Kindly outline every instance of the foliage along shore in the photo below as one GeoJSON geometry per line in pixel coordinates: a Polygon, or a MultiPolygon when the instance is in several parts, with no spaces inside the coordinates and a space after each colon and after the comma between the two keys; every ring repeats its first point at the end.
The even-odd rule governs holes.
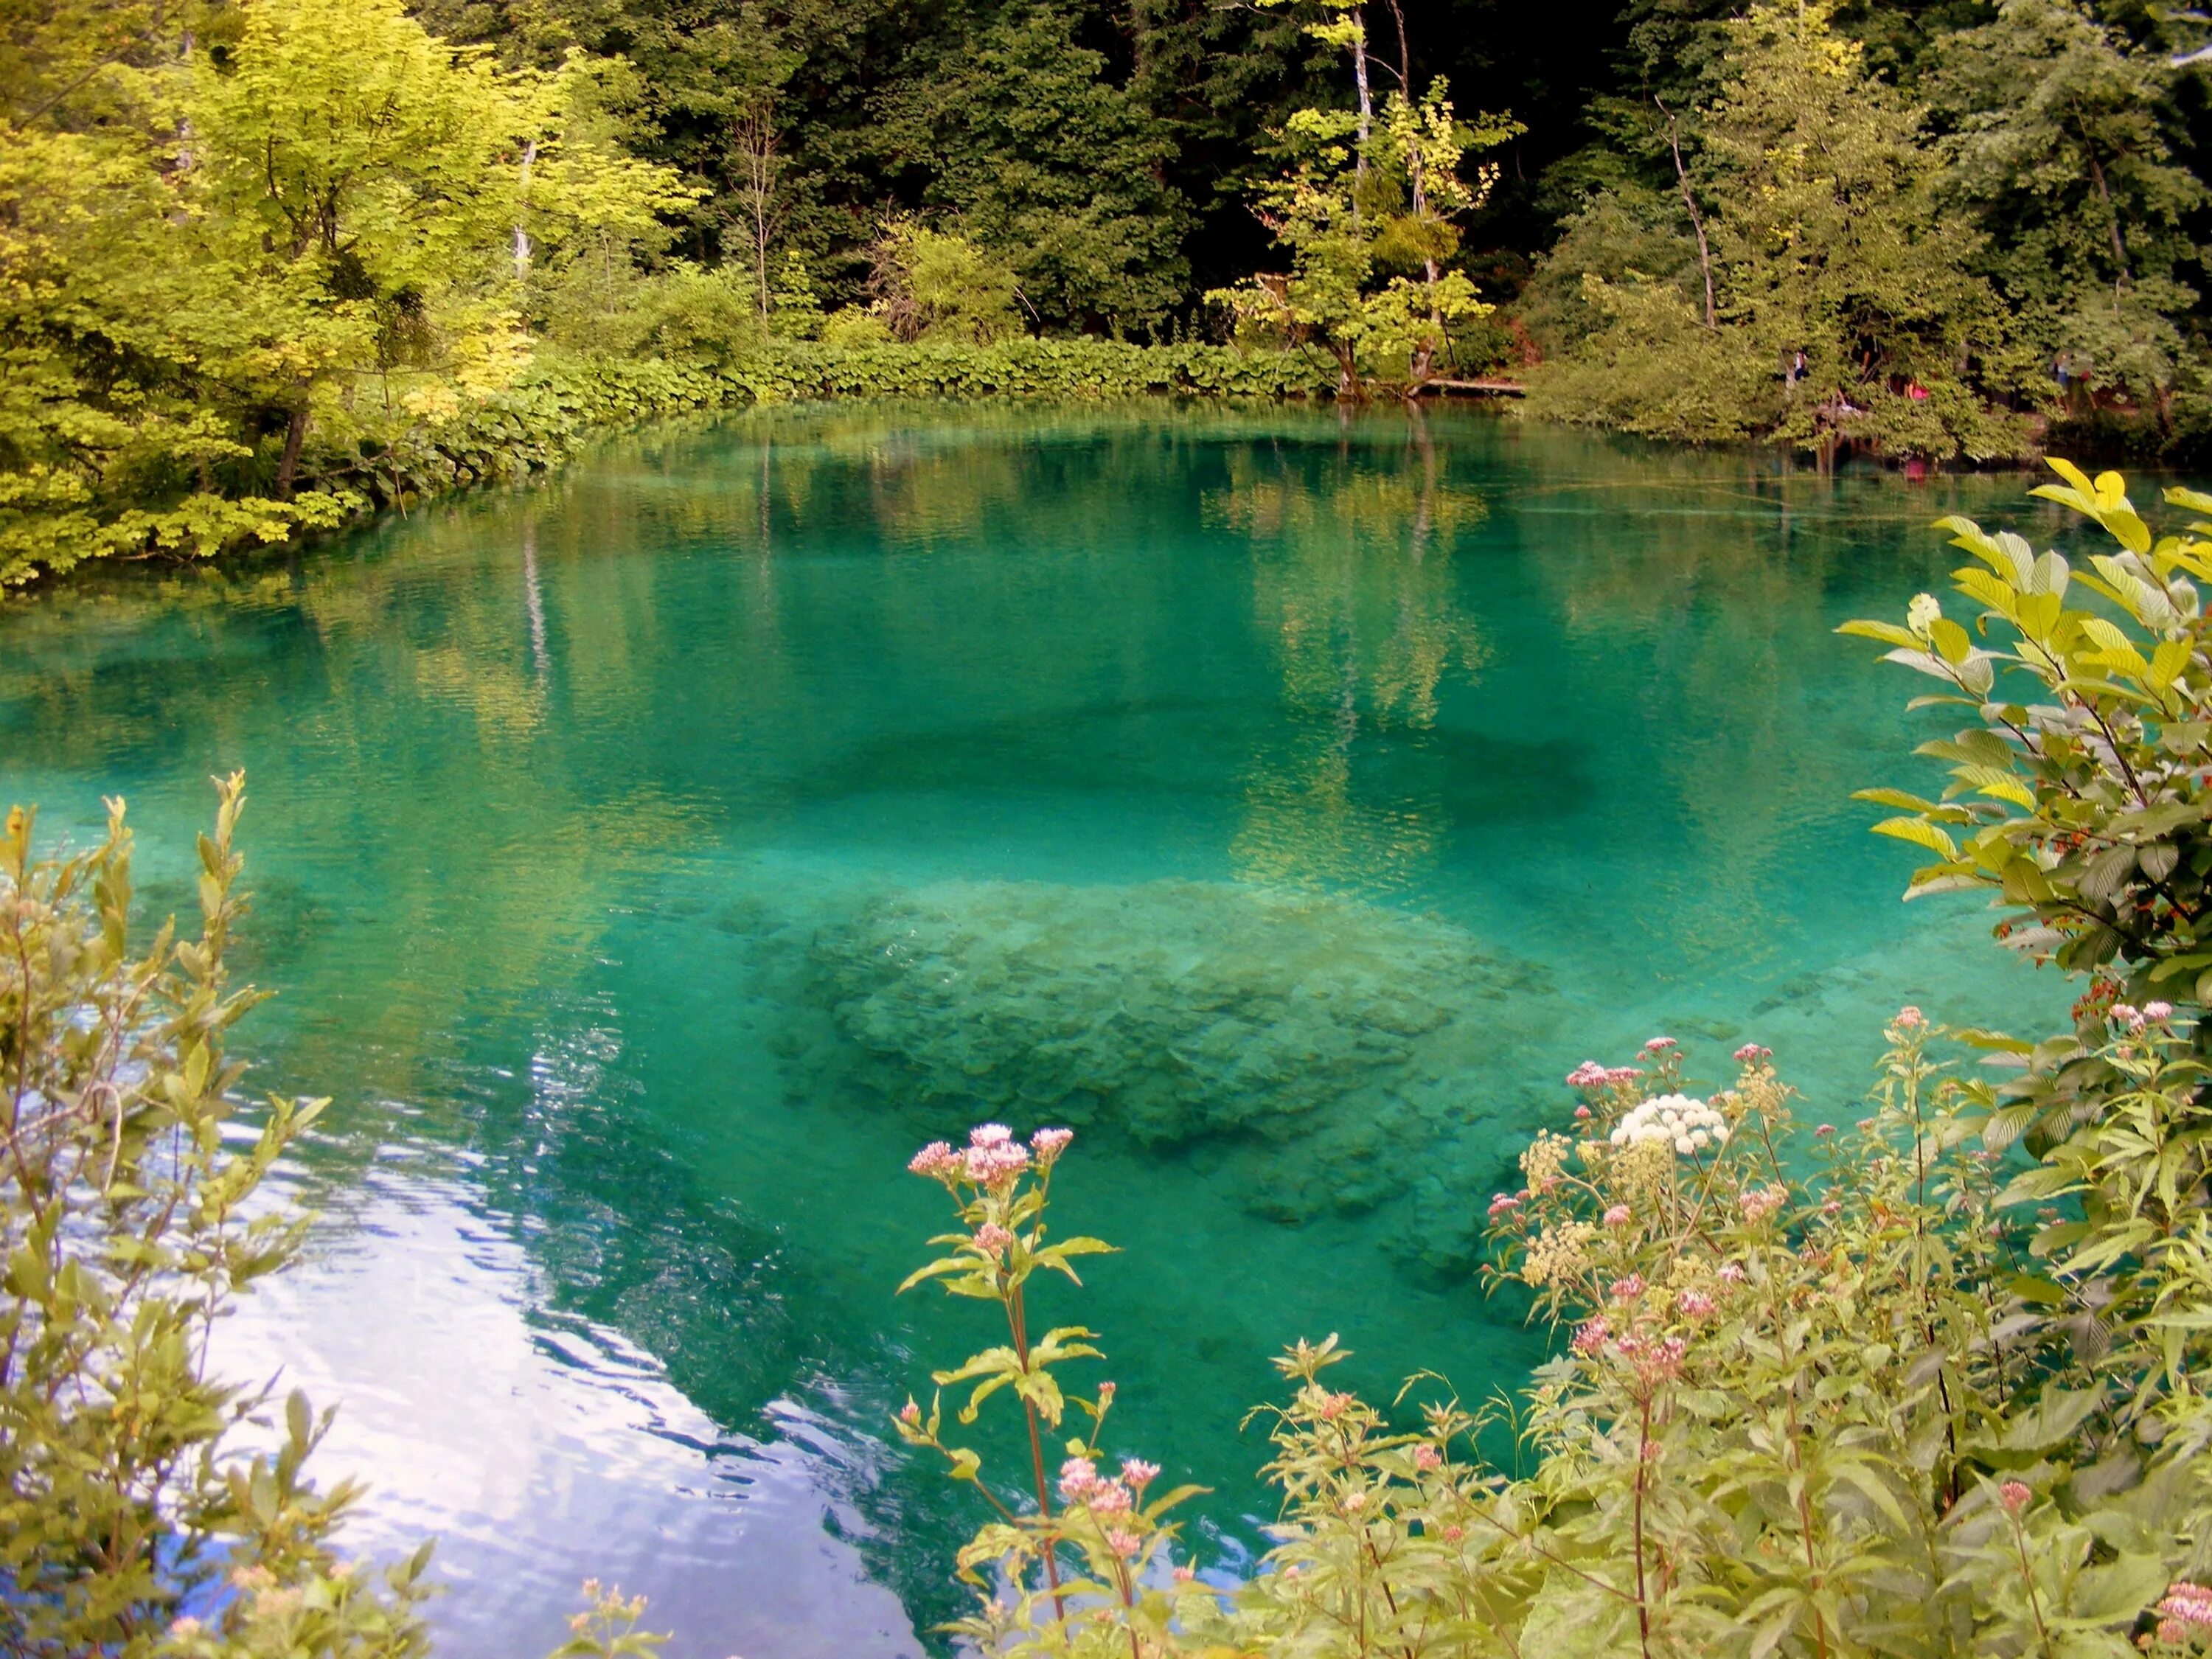
{"type": "Polygon", "coordinates": [[[593,425],[783,395],[1400,395],[1504,368],[1527,380],[1531,414],[1680,441],[1766,441],[1810,455],[2002,462],[2051,441],[2144,440],[2170,453],[2212,428],[2196,276],[2212,198],[2191,170],[2198,125],[2187,28],[2077,0],[1965,0],[1936,17],[1881,2],[1622,0],[1604,95],[1536,132],[1512,64],[1468,72],[1436,10],[1418,0],[1268,0],[1176,22],[1153,0],[1130,13],[1131,62],[1098,46],[1075,0],[1014,18],[995,0],[922,16],[798,4],[772,20],[744,0],[549,0],[529,8],[404,0],[49,0],[9,21],[0,89],[0,591],[95,557],[188,557],[285,539],[459,484],[554,463],[593,425]],[[1553,155],[1540,187],[1521,173],[1532,144],[1553,155]],[[1540,202],[1559,228],[1546,247],[1528,229],[1540,202]]]}

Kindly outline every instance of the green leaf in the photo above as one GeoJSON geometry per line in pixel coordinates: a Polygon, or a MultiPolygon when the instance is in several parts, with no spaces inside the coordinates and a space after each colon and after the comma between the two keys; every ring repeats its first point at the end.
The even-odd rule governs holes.
{"type": "Polygon", "coordinates": [[[896,1293],[902,1294],[907,1290],[932,1279],[955,1273],[965,1273],[973,1268],[975,1262],[972,1257],[964,1255],[941,1258],[917,1269],[901,1282],[896,1293]]]}
{"type": "Polygon", "coordinates": [[[1899,789],[1881,787],[1858,790],[1852,793],[1850,799],[1934,817],[1940,816],[1947,822],[1966,823],[1972,816],[1963,809],[1943,805],[1899,789]]]}
{"type": "Polygon", "coordinates": [[[1835,630],[1839,635],[1864,637],[1909,650],[1918,650],[1922,645],[1921,640],[1906,629],[1893,623],[1868,620],[1852,620],[1843,624],[1835,630]]]}
{"type": "Polygon", "coordinates": [[[1939,828],[1923,818],[1899,817],[1885,820],[1872,826],[1873,832],[1919,845],[1954,861],[1959,856],[1958,848],[1950,836],[1939,828]]]}
{"type": "Polygon", "coordinates": [[[1937,617],[1929,623],[1929,640],[1941,657],[1946,661],[1955,665],[1966,662],[1972,650],[1971,640],[1964,629],[1950,618],[1937,617]]]}

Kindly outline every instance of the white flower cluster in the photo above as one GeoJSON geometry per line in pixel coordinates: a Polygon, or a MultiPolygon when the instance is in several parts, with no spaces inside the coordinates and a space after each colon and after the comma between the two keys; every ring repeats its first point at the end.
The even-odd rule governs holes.
{"type": "Polygon", "coordinates": [[[1659,1141],[1670,1144],[1676,1153],[1686,1156],[1726,1141],[1729,1133],[1722,1114],[1705,1102],[1680,1094],[1669,1094],[1649,1099],[1632,1109],[1613,1130],[1609,1138],[1613,1146],[1625,1146],[1638,1142],[1659,1141]]]}

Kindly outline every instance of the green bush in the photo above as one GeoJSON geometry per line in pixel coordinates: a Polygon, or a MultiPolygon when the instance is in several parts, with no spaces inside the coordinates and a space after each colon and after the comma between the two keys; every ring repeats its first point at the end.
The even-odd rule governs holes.
{"type": "MultiPolygon", "coordinates": [[[[332,528],[369,512],[562,464],[594,429],[759,402],[868,397],[1107,398],[1161,393],[1278,399],[1330,394],[1334,377],[1313,356],[1195,343],[1147,346],[1096,338],[1008,338],[987,345],[895,343],[872,313],[843,311],[825,320],[823,340],[767,339],[736,292],[714,273],[681,270],[642,288],[623,325],[635,345],[659,355],[542,353],[500,389],[420,409],[364,414],[341,434],[310,434],[299,462],[300,489],[281,514],[209,520],[205,534],[168,549],[173,556],[208,556],[244,544],[283,543],[301,529],[332,528]]],[[[112,548],[83,530],[82,491],[47,500],[28,487],[13,492],[0,477],[0,518],[7,534],[0,586],[18,585],[112,548]]],[[[100,486],[112,497],[130,488],[119,475],[100,486]]]]}
{"type": "MultiPolygon", "coordinates": [[[[141,946],[132,942],[132,841],[116,801],[101,844],[72,859],[34,858],[32,813],[11,810],[0,839],[0,1069],[9,1097],[0,1147],[0,1647],[29,1659],[421,1659],[428,1643],[417,1612],[431,1546],[379,1572],[339,1553],[337,1533],[360,1492],[349,1482],[319,1492],[305,1466],[331,1424],[296,1390],[285,1399],[226,1383],[207,1370],[208,1339],[244,1291],[295,1260],[307,1218],[260,1192],[265,1176],[328,1103],[270,1098],[252,1111],[237,1091],[246,1067],[225,1056],[228,1031],[262,996],[230,981],[226,954],[247,904],[235,885],[244,861],[233,845],[244,780],[220,780],[215,832],[200,838],[197,936],[179,937],[173,917],[141,946]],[[264,1422],[278,1406],[284,1437],[273,1454],[245,1450],[240,1430],[264,1422]]],[[[646,1602],[589,1580],[557,1659],[647,1659],[665,1638],[639,1628],[646,1602]]]]}
{"type": "Polygon", "coordinates": [[[25,1655],[268,1654],[398,1659],[425,1650],[414,1607],[428,1548],[379,1577],[354,1569],[333,1551],[332,1533],[356,1494],[348,1486],[319,1493],[304,1481],[301,1466],[328,1425],[297,1392],[283,1404],[285,1443],[273,1456],[239,1453],[234,1431],[270,1401],[210,1379],[201,1360],[212,1325],[239,1291],[295,1257],[304,1218],[252,1201],[263,1177],[325,1103],[271,1099],[237,1151],[224,1132],[245,1127],[226,1034],[258,996],[229,982],[225,953],[243,906],[233,887],[242,862],[232,845],[242,784],[222,782],[215,833],[200,840],[199,930],[184,939],[168,924],[141,949],[130,938],[131,842],[118,802],[99,848],[60,863],[33,860],[31,815],[12,811],[0,841],[0,1055],[8,1079],[7,1133],[0,1140],[0,1231],[7,1289],[0,1315],[0,1589],[10,1651],[25,1655]]]}

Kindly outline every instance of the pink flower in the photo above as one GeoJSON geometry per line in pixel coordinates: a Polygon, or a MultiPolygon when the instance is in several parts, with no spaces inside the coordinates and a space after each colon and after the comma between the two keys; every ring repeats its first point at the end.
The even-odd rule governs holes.
{"type": "Polygon", "coordinates": [[[1519,1207],[1520,1200],[1512,1195],[1500,1193],[1494,1195],[1489,1204],[1488,1215],[1493,1220],[1503,1214],[1509,1213],[1519,1207]]]}
{"type": "Polygon", "coordinates": [[[1615,1345],[1615,1351],[1632,1364],[1640,1381],[1648,1387],[1679,1375],[1686,1352],[1686,1342],[1680,1337],[1670,1337],[1655,1342],[1631,1336],[1620,1339],[1615,1345]]]}
{"type": "Polygon", "coordinates": [[[1595,1060],[1586,1060],[1567,1074],[1565,1080],[1568,1086],[1579,1090],[1603,1088],[1608,1080],[1608,1073],[1605,1067],[1595,1060]]]}
{"type": "Polygon", "coordinates": [[[1142,1547],[1142,1540],[1139,1535],[1119,1528],[1108,1531],[1105,1540],[1115,1553],[1126,1559],[1136,1557],[1142,1547]]]}
{"type": "Polygon", "coordinates": [[[1349,1393],[1330,1393],[1323,1392],[1316,1407],[1317,1414],[1324,1420],[1334,1420],[1353,1404],[1353,1396],[1349,1393]]]}
{"type": "Polygon", "coordinates": [[[2171,1004],[2162,1000],[2154,1000],[2144,1004],[2142,1012],[2148,1021],[2163,1022],[2170,1018],[2173,1011],[2171,1004]]]}
{"type": "Polygon", "coordinates": [[[1677,1041],[1670,1036],[1659,1036],[1647,1040],[1643,1046],[1642,1052],[1647,1054],[1659,1054],[1679,1047],[1677,1041]]]}
{"type": "Polygon", "coordinates": [[[1432,1472],[1442,1466],[1443,1456],[1437,1448],[1428,1445],[1419,1445],[1415,1448],[1413,1454],[1413,1462],[1417,1469],[1425,1472],[1432,1472]]]}
{"type": "Polygon", "coordinates": [[[973,1127],[969,1133],[969,1145],[974,1147],[985,1147],[1007,1146],[1012,1139],[1012,1131],[1006,1126],[993,1121],[973,1127]]]}
{"type": "Polygon", "coordinates": [[[1613,1300],[1623,1302],[1630,1301],[1640,1297],[1646,1288],[1644,1280],[1638,1274],[1632,1273],[1613,1282],[1609,1288],[1609,1293],[1613,1300]]]}
{"type": "Polygon", "coordinates": [[[1099,1478],[1094,1464],[1088,1458],[1079,1455],[1068,1458],[1062,1465],[1058,1478],[1058,1488],[1064,1499],[1070,1502],[1080,1501],[1084,1495],[1099,1484],[1099,1478]]]}
{"type": "Polygon", "coordinates": [[[1586,1105],[1577,1105],[1573,1115],[1577,1121],[1587,1121],[1593,1115],[1590,1108],[1586,1105]]]}
{"type": "Polygon", "coordinates": [[[909,1425],[918,1425],[921,1419],[921,1414],[917,1403],[910,1398],[899,1411],[897,1414],[899,1420],[909,1425]]]}
{"type": "Polygon", "coordinates": [[[2008,1515],[2016,1518],[2026,1511],[2033,1499],[2033,1491],[2026,1484],[2016,1480],[2008,1480],[1999,1488],[2000,1503],[2008,1515]]]}
{"type": "MultiPolygon", "coordinates": [[[[961,1158],[966,1179],[978,1186],[998,1187],[1010,1182],[1030,1164],[1030,1155],[1024,1146],[1008,1141],[995,1141],[971,1146],[961,1158]]],[[[1000,1126],[983,1126],[993,1129],[1000,1126]]]]}
{"type": "Polygon", "coordinates": [[[976,1249],[994,1258],[1002,1257],[1006,1249],[1015,1242],[1014,1235],[999,1224],[987,1222],[976,1230],[972,1241],[976,1249]]]}
{"type": "Polygon", "coordinates": [[[1110,1405],[1115,1395],[1116,1384],[1111,1381],[1104,1381],[1098,1385],[1097,1395],[1098,1403],[1102,1408],[1110,1405]]]}
{"type": "Polygon", "coordinates": [[[1626,1224],[1632,1218],[1632,1211],[1627,1205],[1614,1205],[1607,1209],[1603,1215],[1603,1224],[1609,1228],[1617,1228],[1626,1224]]]}
{"type": "Polygon", "coordinates": [[[1121,1466],[1121,1477],[1130,1486],[1139,1492],[1160,1474],[1159,1465],[1132,1457],[1124,1459],[1121,1466]]]}
{"type": "Polygon", "coordinates": [[[1717,1276],[1724,1282],[1733,1285],[1744,1283],[1748,1276],[1744,1269],[1738,1262],[1729,1261],[1722,1265],[1717,1271],[1717,1276]]]}
{"type": "Polygon", "coordinates": [[[928,1144],[915,1153],[908,1164],[909,1172],[927,1177],[942,1179],[960,1167],[961,1159],[945,1141],[938,1140],[928,1144]]]}
{"type": "Polygon", "coordinates": [[[1925,1018],[1918,1006],[1908,1005],[1901,1009],[1895,1018],[1893,1023],[1899,1029],[1907,1030],[1917,1030],[1925,1024],[1925,1018]]]}
{"type": "Polygon", "coordinates": [[[2158,1640],[2168,1645],[2180,1645],[2187,1640],[2187,1626],[2179,1620],[2172,1618],[2161,1619],[2157,1626],[2158,1640]]]}
{"type": "Polygon", "coordinates": [[[1740,1208],[1747,1219],[1755,1223],[1769,1218],[1782,1207],[1788,1196],[1786,1188],[1778,1184],[1760,1188],[1749,1189],[1741,1194],[1738,1200],[1740,1208]]]}
{"type": "Polygon", "coordinates": [[[1457,1524],[1446,1525],[1443,1531],[1442,1535],[1446,1541],[1457,1544],[1464,1536],[1464,1528],[1457,1524]]]}
{"type": "Polygon", "coordinates": [[[1609,1086],[1619,1086],[1633,1083],[1642,1078],[1643,1073],[1639,1067],[1630,1066],[1611,1068],[1605,1073],[1604,1081],[1609,1086]]]}
{"type": "Polygon", "coordinates": [[[1587,1356],[1600,1353],[1611,1334],[1610,1325],[1602,1316],[1595,1316],[1579,1327],[1570,1345],[1574,1351],[1587,1356]]]}
{"type": "Polygon", "coordinates": [[[1073,1131],[1062,1127],[1039,1128],[1030,1138],[1030,1146],[1039,1164],[1048,1168],[1073,1140],[1073,1131]]]}
{"type": "Polygon", "coordinates": [[[1191,1566],[1185,1565],[1174,1567],[1171,1575],[1175,1582],[1184,1584],[1192,1583],[1195,1577],[1194,1569],[1191,1566]]]}
{"type": "Polygon", "coordinates": [[[1085,1500],[1094,1513],[1103,1515],[1127,1514],[1133,1509],[1133,1497],[1127,1488],[1115,1481],[1099,1480],[1088,1489],[1085,1500]]]}
{"type": "Polygon", "coordinates": [[[1826,1123],[1821,1123],[1816,1127],[1814,1132],[1816,1138],[1826,1138],[1834,1134],[1834,1125],[1826,1123]]]}
{"type": "MultiPolygon", "coordinates": [[[[2182,1627],[2191,1626],[2203,1629],[2212,1629],[2212,1589],[2191,1581],[2179,1581],[2171,1585],[2157,1610],[2166,1620],[2182,1627]]],[[[2179,1641],[2180,1636],[2166,1637],[2161,1626],[2161,1640],[2179,1641]]]]}
{"type": "Polygon", "coordinates": [[[1681,1313],[1690,1317],[1702,1319],[1714,1314],[1716,1305],[1711,1297],[1704,1293],[1694,1290],[1686,1290],[1678,1297],[1677,1308],[1681,1313]]]}
{"type": "Polygon", "coordinates": [[[1355,1490],[1345,1495],[1340,1504],[1345,1512],[1355,1516],[1364,1510],[1369,1499],[1366,1492],[1355,1490]]]}
{"type": "Polygon", "coordinates": [[[1733,1057],[1739,1064],[1748,1065],[1761,1062],[1770,1058],[1772,1051],[1754,1042],[1747,1042],[1734,1052],[1733,1057]]]}
{"type": "Polygon", "coordinates": [[[2110,1018],[2130,1032],[2143,1030],[2148,1022],[2145,1013],[2129,1005],[2117,1003],[2111,1011],[2110,1018]]]}

